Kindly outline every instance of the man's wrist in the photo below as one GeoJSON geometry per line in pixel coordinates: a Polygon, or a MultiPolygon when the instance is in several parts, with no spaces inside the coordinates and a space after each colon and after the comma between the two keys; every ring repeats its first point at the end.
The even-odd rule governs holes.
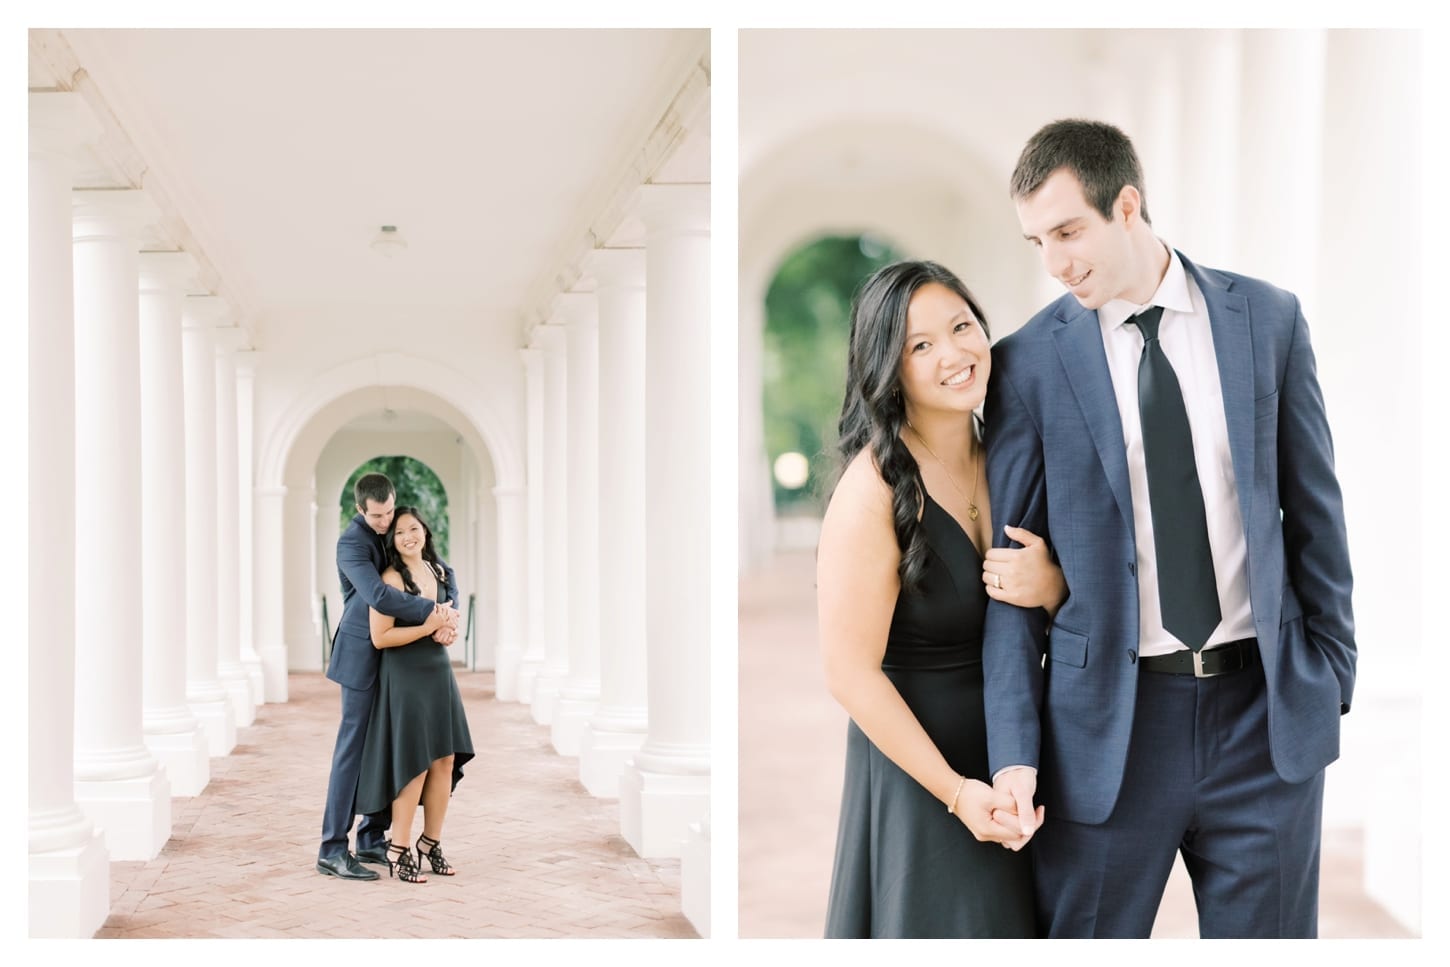
{"type": "Polygon", "coordinates": [[[1031,773],[1034,778],[1036,774],[1035,767],[1024,765],[1011,765],[1003,768],[994,773],[992,778],[994,785],[1003,775],[1014,771],[1025,770],[1031,773]]]}

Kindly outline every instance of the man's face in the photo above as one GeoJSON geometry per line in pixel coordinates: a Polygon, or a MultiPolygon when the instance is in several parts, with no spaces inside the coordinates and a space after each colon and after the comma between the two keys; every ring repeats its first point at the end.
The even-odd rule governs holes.
{"type": "Polygon", "coordinates": [[[1125,203],[1133,207],[1136,218],[1136,191],[1126,187],[1115,204],[1113,221],[1108,221],[1086,200],[1079,178],[1068,169],[1062,168],[1054,172],[1032,196],[1017,200],[1016,207],[1024,236],[1037,248],[1046,273],[1064,284],[1083,307],[1094,310],[1124,293],[1131,284],[1132,252],[1124,209],[1125,203]],[[1124,201],[1127,192],[1132,192],[1132,197],[1124,201]]]}
{"type": "Polygon", "coordinates": [[[365,506],[359,506],[358,510],[363,515],[368,526],[380,535],[385,534],[392,522],[394,514],[395,495],[390,495],[385,503],[380,503],[370,498],[365,499],[365,506]]]}

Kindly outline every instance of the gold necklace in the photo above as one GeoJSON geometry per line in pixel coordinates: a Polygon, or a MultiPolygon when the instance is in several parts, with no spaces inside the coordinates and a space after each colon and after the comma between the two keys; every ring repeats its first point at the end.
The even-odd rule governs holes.
{"type": "Polygon", "coordinates": [[[947,466],[926,442],[924,438],[908,420],[908,426],[923,445],[942,467],[948,478],[949,482],[959,495],[967,501],[969,518],[974,522],[978,520],[979,511],[975,502],[979,481],[977,466],[976,453],[973,454],[973,475],[974,485],[972,498],[968,498],[958,485],[947,466]]]}

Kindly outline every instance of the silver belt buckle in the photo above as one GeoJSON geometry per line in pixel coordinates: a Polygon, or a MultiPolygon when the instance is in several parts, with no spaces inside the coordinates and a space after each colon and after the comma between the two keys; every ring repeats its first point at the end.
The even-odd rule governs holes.
{"type": "Polygon", "coordinates": [[[1205,673],[1202,655],[1202,649],[1191,652],[1193,658],[1194,676],[1200,678],[1212,677],[1205,673]]]}

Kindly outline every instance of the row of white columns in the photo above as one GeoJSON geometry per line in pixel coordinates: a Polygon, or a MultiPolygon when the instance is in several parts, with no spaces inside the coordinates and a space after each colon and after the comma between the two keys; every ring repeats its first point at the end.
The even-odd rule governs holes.
{"type": "Polygon", "coordinates": [[[596,250],[584,266],[594,291],[561,293],[547,321],[534,327],[522,355],[527,377],[528,485],[525,516],[529,532],[524,641],[499,653],[498,697],[527,703],[536,722],[548,726],[556,752],[579,758],[580,781],[595,797],[620,799],[621,834],[642,857],[681,857],[692,830],[706,836],[710,777],[708,597],[708,448],[709,188],[705,185],[652,185],[641,188],[640,215],[648,230],[644,249],[596,250]]]}
{"type": "Polygon", "coordinates": [[[148,860],[157,854],[171,834],[171,796],[196,796],[209,782],[209,757],[228,754],[260,702],[261,663],[240,639],[239,435],[233,346],[218,346],[219,299],[187,297],[196,268],[183,253],[141,253],[142,233],[160,215],[140,190],[73,190],[75,159],[100,131],[76,94],[31,94],[30,213],[29,498],[33,525],[29,612],[29,904],[31,936],[89,936],[103,924],[109,905],[109,860],[148,860]]]}

